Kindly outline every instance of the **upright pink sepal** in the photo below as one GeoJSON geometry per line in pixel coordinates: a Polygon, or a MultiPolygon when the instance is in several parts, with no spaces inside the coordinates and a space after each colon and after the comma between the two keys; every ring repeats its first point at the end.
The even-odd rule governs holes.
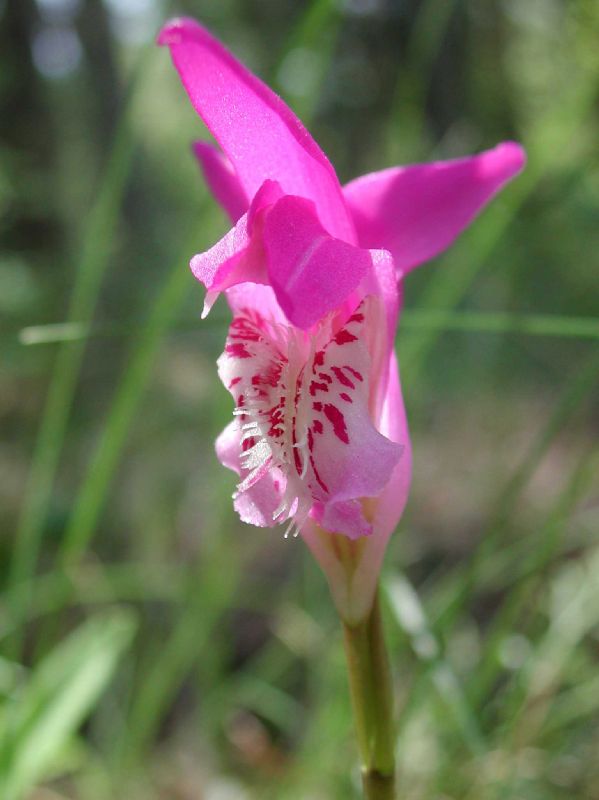
{"type": "Polygon", "coordinates": [[[398,270],[407,272],[443,251],[472,220],[484,206],[507,182],[521,171],[525,162],[525,154],[521,146],[512,142],[506,142],[476,156],[442,162],[386,169],[357,178],[344,187],[344,194],[355,222],[359,243],[362,247],[387,249],[392,253],[398,270]]]}
{"type": "Polygon", "coordinates": [[[343,198],[335,171],[326,157],[299,120],[281,99],[234,58],[228,50],[193,19],[181,18],[170,21],[159,34],[158,43],[169,46],[174,63],[194,107],[216,139],[231,162],[247,197],[252,198],[264,180],[269,178],[278,180],[286,194],[294,194],[313,200],[317,207],[320,220],[330,234],[351,242],[355,242],[355,232],[343,198]]]}

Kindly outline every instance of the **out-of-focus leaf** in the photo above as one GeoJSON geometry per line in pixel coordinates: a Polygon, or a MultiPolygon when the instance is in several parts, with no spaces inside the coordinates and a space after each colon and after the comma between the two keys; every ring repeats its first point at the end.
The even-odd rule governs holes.
{"type": "Polygon", "coordinates": [[[35,668],[22,690],[15,695],[3,710],[0,722],[2,733],[2,744],[0,782],[0,796],[5,800],[18,800],[51,770],[53,765],[112,677],[119,658],[132,639],[136,624],[129,612],[120,611],[92,619],[81,626],[59,645],[35,668]]]}

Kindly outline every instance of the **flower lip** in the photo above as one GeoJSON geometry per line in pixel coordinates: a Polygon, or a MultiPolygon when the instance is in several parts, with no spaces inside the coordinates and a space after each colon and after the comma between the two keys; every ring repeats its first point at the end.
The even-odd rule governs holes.
{"type": "Polygon", "coordinates": [[[235,495],[251,494],[255,487],[266,479],[278,484],[275,494],[278,502],[270,510],[270,525],[287,520],[299,530],[313,507],[340,527],[338,531],[351,537],[371,532],[371,525],[364,520],[358,500],[363,497],[375,496],[383,489],[403,450],[375,430],[369,406],[370,358],[363,340],[364,329],[380,311],[378,298],[368,297],[340,327],[331,315],[310,335],[292,327],[272,324],[255,311],[242,312],[232,322],[224,353],[219,360],[219,374],[236,401],[235,415],[239,421],[240,473],[242,478],[235,495]]]}

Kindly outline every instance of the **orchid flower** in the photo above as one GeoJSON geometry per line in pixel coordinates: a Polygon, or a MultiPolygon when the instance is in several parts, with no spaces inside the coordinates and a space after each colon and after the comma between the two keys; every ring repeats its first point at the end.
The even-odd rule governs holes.
{"type": "Polygon", "coordinates": [[[429,164],[392,168],[362,176],[342,187],[329,160],[286,104],[193,19],[176,19],[164,26],[158,43],[167,45],[190,100],[219,146],[198,141],[194,149],[209,187],[232,220],[233,228],[211,249],[191,258],[192,273],[206,287],[205,316],[220,293],[224,293],[234,314],[217,371],[234,402],[233,420],[218,438],[216,448],[220,462],[240,475],[233,503],[243,522],[267,528],[282,524],[306,541],[327,575],[339,611],[346,623],[361,621],[371,608],[385,547],[404,510],[411,478],[411,450],[394,348],[403,279],[414,268],[437,255],[453,241],[483,207],[524,165],[522,147],[509,141],[473,157],[429,164]]]}

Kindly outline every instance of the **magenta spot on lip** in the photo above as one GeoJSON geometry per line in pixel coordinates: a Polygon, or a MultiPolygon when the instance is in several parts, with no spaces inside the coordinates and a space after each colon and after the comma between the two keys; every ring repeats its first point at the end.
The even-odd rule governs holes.
{"type": "Polygon", "coordinates": [[[333,424],[333,431],[339,440],[346,444],[349,444],[349,438],[343,413],[335,406],[331,404],[325,404],[323,409],[326,417],[333,424]]]}
{"type": "Polygon", "coordinates": [[[360,372],[359,372],[350,366],[346,365],[342,368],[350,372],[358,381],[363,382],[363,377],[360,372]]]}
{"type": "Polygon", "coordinates": [[[325,383],[320,383],[315,381],[311,381],[309,390],[311,396],[314,397],[317,391],[328,392],[328,385],[325,383]]]}
{"type": "Polygon", "coordinates": [[[227,344],[225,348],[225,352],[233,357],[242,359],[251,358],[251,354],[247,350],[244,343],[235,342],[227,344]]]}
{"type": "Polygon", "coordinates": [[[329,493],[328,487],[322,479],[318,471],[314,462],[314,458],[310,452],[309,458],[310,464],[312,468],[314,476],[315,476],[316,480],[325,493],[329,493]]]}
{"type": "Polygon", "coordinates": [[[247,341],[260,341],[261,337],[260,333],[256,330],[251,321],[244,317],[236,317],[232,322],[230,328],[230,337],[239,339],[243,339],[247,341]]]}
{"type": "Polygon", "coordinates": [[[261,339],[260,335],[254,331],[247,331],[243,330],[238,332],[230,332],[230,338],[238,339],[246,341],[250,341],[257,342],[261,339]]]}
{"type": "Polygon", "coordinates": [[[357,340],[357,337],[344,328],[342,329],[335,335],[334,340],[336,344],[341,345],[347,344],[357,340]]]}
{"type": "Polygon", "coordinates": [[[347,402],[351,403],[353,402],[351,398],[347,393],[344,392],[340,394],[340,398],[347,402]]]}
{"type": "MultiPolygon", "coordinates": [[[[301,459],[298,449],[294,446],[293,451],[294,465],[299,476],[303,469],[303,465],[301,459]]],[[[292,436],[293,445],[297,444],[295,433],[294,429],[292,436]]]]}
{"type": "Polygon", "coordinates": [[[333,366],[332,370],[339,382],[344,386],[355,390],[355,385],[343,372],[339,367],[333,366]]]}

